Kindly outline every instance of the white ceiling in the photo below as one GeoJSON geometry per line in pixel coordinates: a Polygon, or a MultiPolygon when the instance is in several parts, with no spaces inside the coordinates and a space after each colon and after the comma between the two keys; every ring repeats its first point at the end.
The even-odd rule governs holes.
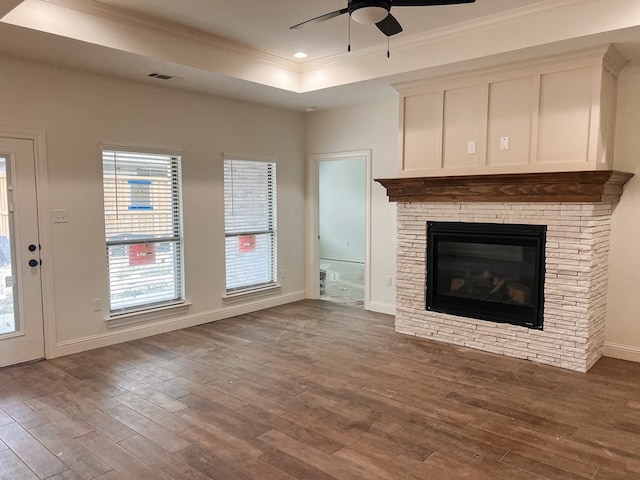
{"type": "Polygon", "coordinates": [[[330,108],[394,96],[391,83],[546,54],[614,41],[628,57],[637,55],[640,25],[640,0],[477,0],[475,4],[431,7],[396,7],[391,10],[405,30],[390,40],[391,58],[386,58],[387,38],[375,28],[351,22],[352,53],[346,53],[348,25],[347,15],[295,30],[288,29],[292,24],[345,7],[345,0],[143,0],[0,0],[0,17],[15,6],[0,22],[0,52],[17,57],[157,84],[162,81],[149,79],[147,75],[154,71],[177,76],[161,85],[296,109],[307,107],[330,108]],[[301,62],[291,56],[300,49],[310,56],[301,62]]]}
{"type": "MultiPolygon", "coordinates": [[[[302,29],[290,30],[290,26],[320,15],[338,10],[346,6],[346,0],[192,0],[96,0],[102,3],[171,21],[232,40],[258,50],[288,59],[297,51],[307,51],[310,60],[345,53],[348,42],[348,14],[318,24],[310,25],[302,29]]],[[[397,38],[418,34],[535,4],[540,0],[478,0],[475,4],[425,7],[394,7],[393,14],[403,26],[404,30],[397,38]]],[[[367,26],[352,22],[352,43],[354,49],[378,45],[382,53],[386,52],[386,37],[373,26],[367,26]]]]}

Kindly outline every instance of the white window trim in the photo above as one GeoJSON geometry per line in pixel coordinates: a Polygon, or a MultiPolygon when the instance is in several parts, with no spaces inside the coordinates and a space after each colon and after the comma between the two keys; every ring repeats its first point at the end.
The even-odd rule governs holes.
{"type": "Polygon", "coordinates": [[[280,283],[274,283],[266,286],[234,291],[223,295],[222,298],[225,303],[231,303],[243,301],[248,299],[265,297],[273,294],[280,293],[282,286],[280,283]]]}
{"type": "MultiPolygon", "coordinates": [[[[169,301],[151,306],[146,306],[142,305],[138,308],[133,307],[132,309],[123,311],[109,312],[109,316],[105,318],[105,322],[109,327],[133,324],[145,321],[162,319],[168,316],[185,313],[192,304],[186,301],[186,279],[184,269],[184,227],[182,224],[181,229],[182,255],[182,299],[173,301],[169,301]]],[[[180,158],[180,168],[182,171],[182,160],[183,154],[182,150],[151,147],[144,147],[128,145],[103,143],[100,147],[100,154],[102,173],[104,176],[103,153],[105,150],[146,154],[154,154],[163,155],[180,158]]],[[[184,213],[181,211],[181,223],[184,223],[184,213]]],[[[180,185],[181,197],[183,196],[183,187],[180,185]]],[[[108,309],[111,310],[110,300],[108,303],[108,309]]],[[[110,299],[110,292],[105,298],[110,299]]],[[[180,198],[181,204],[184,199],[180,198]]],[[[183,179],[181,174],[181,182],[183,179]]]]}
{"type": "Polygon", "coordinates": [[[151,308],[112,315],[103,319],[109,328],[120,327],[143,323],[147,323],[187,314],[192,304],[192,303],[184,301],[167,305],[162,305],[151,308]]]}

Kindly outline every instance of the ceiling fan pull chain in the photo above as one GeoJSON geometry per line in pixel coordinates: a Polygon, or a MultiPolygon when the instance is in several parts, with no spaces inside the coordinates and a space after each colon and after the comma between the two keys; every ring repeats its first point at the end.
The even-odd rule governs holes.
{"type": "Polygon", "coordinates": [[[350,52],[351,52],[351,17],[349,14],[348,19],[348,46],[347,51],[350,52]]]}
{"type": "Polygon", "coordinates": [[[387,37],[387,58],[390,58],[390,37],[387,37]]]}

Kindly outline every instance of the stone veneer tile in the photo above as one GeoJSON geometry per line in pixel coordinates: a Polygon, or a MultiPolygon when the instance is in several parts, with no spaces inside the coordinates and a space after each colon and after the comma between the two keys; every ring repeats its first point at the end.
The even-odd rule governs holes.
{"type": "Polygon", "coordinates": [[[397,300],[396,331],[402,333],[469,347],[585,372],[602,356],[606,311],[607,262],[612,204],[604,203],[541,204],[517,203],[398,203],[397,300]],[[532,330],[522,327],[425,311],[426,257],[426,224],[429,220],[547,225],[544,325],[543,330],[532,330]]]}

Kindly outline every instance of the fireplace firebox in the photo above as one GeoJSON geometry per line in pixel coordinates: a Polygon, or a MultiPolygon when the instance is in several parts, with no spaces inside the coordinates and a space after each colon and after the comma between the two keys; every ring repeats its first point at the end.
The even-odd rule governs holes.
{"type": "Polygon", "coordinates": [[[496,322],[508,323],[535,329],[543,329],[546,226],[534,225],[446,222],[431,222],[427,223],[427,263],[426,310],[496,322]]]}

